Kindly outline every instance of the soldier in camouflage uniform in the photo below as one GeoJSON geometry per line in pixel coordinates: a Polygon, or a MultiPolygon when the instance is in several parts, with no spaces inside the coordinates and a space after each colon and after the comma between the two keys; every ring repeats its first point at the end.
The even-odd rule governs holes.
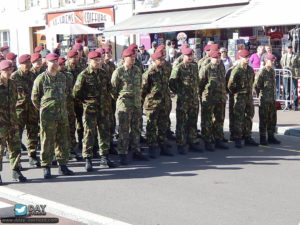
{"type": "Polygon", "coordinates": [[[166,57],[162,51],[156,51],[151,57],[154,65],[150,67],[143,75],[142,93],[142,97],[144,104],[144,108],[146,111],[147,120],[146,133],[147,141],[149,148],[149,156],[152,158],[157,158],[160,154],[172,156],[173,155],[166,145],[167,137],[167,132],[169,124],[169,115],[166,111],[166,106],[168,105],[169,97],[169,89],[168,85],[169,77],[165,75],[163,70],[165,61],[164,57],[166,57]]]}
{"type": "MultiPolygon", "coordinates": [[[[105,69],[109,76],[110,80],[111,80],[112,75],[116,67],[114,63],[110,61],[112,57],[112,53],[111,48],[107,47],[105,49],[104,47],[105,59],[104,57],[103,69],[105,69]]],[[[111,136],[110,151],[112,153],[117,153],[117,152],[114,147],[113,142],[113,138],[115,133],[116,123],[115,113],[116,111],[116,101],[112,98],[112,94],[111,93],[112,112],[110,115],[111,132],[111,136]]]]}
{"type": "Polygon", "coordinates": [[[251,146],[257,146],[258,144],[253,140],[251,136],[252,130],[252,121],[254,114],[254,109],[252,92],[255,75],[252,67],[248,65],[250,55],[249,51],[245,50],[241,50],[239,53],[240,63],[232,70],[228,84],[228,88],[231,93],[234,94],[234,132],[235,146],[238,148],[242,148],[242,139],[245,139],[245,144],[251,146]]]}
{"type": "MultiPolygon", "coordinates": [[[[9,152],[9,158],[11,167],[13,171],[13,180],[20,182],[24,182],[27,180],[20,171],[20,159],[21,155],[20,148],[21,148],[20,143],[18,122],[16,112],[16,105],[18,97],[17,92],[17,86],[16,82],[10,79],[12,63],[6,60],[0,61],[0,71],[1,75],[0,80],[0,143],[3,143],[7,148],[9,152]]],[[[2,151],[0,156],[0,171],[2,171],[2,151]]],[[[2,180],[0,175],[0,184],[2,184],[2,180]]]]}
{"type": "Polygon", "coordinates": [[[73,44],[73,50],[77,51],[78,53],[77,63],[77,67],[79,67],[79,70],[83,71],[87,66],[87,59],[84,55],[83,52],[83,48],[82,44],[78,43],[77,42],[74,46],[73,44]]]}
{"type": "Polygon", "coordinates": [[[224,67],[220,64],[220,55],[219,51],[210,51],[209,55],[210,59],[210,63],[206,66],[202,67],[199,73],[199,80],[200,96],[202,96],[201,119],[201,128],[203,140],[205,141],[205,148],[209,151],[214,151],[213,140],[215,143],[215,147],[224,149],[228,149],[228,145],[223,142],[224,136],[223,126],[224,124],[225,107],[226,103],[226,88],[225,71],[224,67]]]}
{"type": "MultiPolygon", "coordinates": [[[[67,54],[67,61],[66,66],[67,72],[71,73],[73,76],[73,85],[74,85],[78,75],[81,73],[81,70],[77,65],[79,59],[77,50],[70,50],[67,54]]],[[[74,108],[76,119],[76,127],[78,142],[79,149],[82,150],[82,145],[83,133],[84,131],[82,119],[83,113],[83,107],[81,103],[75,100],[74,103],[74,108]]]]}
{"type": "Polygon", "coordinates": [[[230,141],[234,141],[234,115],[233,111],[234,101],[234,95],[230,92],[228,88],[228,84],[231,73],[235,66],[230,67],[226,73],[226,90],[228,94],[229,108],[229,125],[230,137],[230,141]]]}
{"type": "Polygon", "coordinates": [[[203,63],[208,59],[209,59],[209,57],[210,49],[211,45],[206,45],[204,48],[205,54],[206,52],[205,56],[198,61],[198,66],[199,72],[201,68],[203,63]]]}
{"type": "MultiPolygon", "coordinates": [[[[136,44],[132,44],[127,48],[130,49],[134,50],[135,53],[134,66],[136,66],[140,69],[141,73],[144,73],[144,69],[143,65],[137,58],[138,50],[138,46],[136,44]]],[[[117,65],[117,67],[121,67],[124,63],[124,60],[121,60],[117,65]]]]}
{"type": "Polygon", "coordinates": [[[48,66],[47,70],[36,78],[32,91],[31,99],[36,109],[40,111],[40,125],[41,147],[41,165],[43,169],[45,179],[51,178],[51,173],[50,168],[54,153],[59,166],[59,175],[73,175],[73,172],[66,167],[69,157],[69,153],[70,145],[68,135],[69,137],[68,119],[66,98],[67,94],[66,76],[58,71],[58,55],[54,53],[51,53],[46,56],[48,66]]]}
{"type": "Polygon", "coordinates": [[[198,71],[197,66],[193,63],[194,57],[192,49],[188,48],[182,49],[183,58],[183,62],[174,67],[173,68],[169,82],[169,86],[172,92],[177,95],[177,103],[176,116],[177,122],[176,127],[177,147],[179,154],[187,154],[187,149],[185,148],[185,144],[188,143],[191,150],[202,151],[197,142],[197,124],[199,108],[199,82],[198,71]]]}
{"type": "Polygon", "coordinates": [[[11,79],[15,80],[17,85],[18,99],[16,107],[18,120],[19,124],[19,128],[20,140],[22,139],[22,135],[26,125],[27,135],[27,145],[29,160],[29,165],[36,167],[40,167],[40,163],[37,157],[38,135],[39,131],[38,124],[38,110],[35,108],[30,99],[34,80],[35,78],[34,74],[30,72],[31,66],[31,59],[30,55],[25,54],[20,57],[19,60],[20,65],[20,69],[12,74],[11,79]]]}
{"type": "Polygon", "coordinates": [[[6,60],[10,61],[12,64],[12,72],[18,71],[17,70],[17,66],[16,61],[17,55],[13,54],[15,53],[9,52],[6,56],[6,60]]]}
{"type": "Polygon", "coordinates": [[[260,142],[261,145],[267,145],[268,143],[273,144],[281,144],[274,136],[276,127],[277,118],[276,99],[276,87],[275,72],[273,68],[276,58],[273,54],[266,54],[264,58],[265,62],[265,66],[259,70],[255,80],[254,87],[258,96],[260,101],[259,112],[259,120],[260,142]],[[268,142],[266,139],[266,133],[268,133],[268,142]]]}
{"type": "Polygon", "coordinates": [[[40,74],[45,71],[40,70],[42,69],[42,59],[41,54],[37,53],[35,53],[31,55],[31,60],[32,66],[30,70],[34,75],[34,79],[40,74]]]}
{"type": "Polygon", "coordinates": [[[119,144],[118,149],[121,165],[128,165],[128,151],[130,146],[133,153],[134,159],[141,160],[149,160],[141,152],[139,142],[140,142],[142,109],[141,108],[142,103],[141,98],[142,76],[141,70],[134,65],[136,54],[134,50],[128,48],[123,51],[124,65],[120,67],[115,70],[112,76],[112,84],[113,98],[117,101],[116,108],[117,113],[119,121],[119,144]]]}
{"type": "MultiPolygon", "coordinates": [[[[181,54],[178,58],[177,57],[173,63],[173,67],[177,66],[179,64],[183,61],[183,54],[181,54]]],[[[182,49],[187,48],[189,48],[189,45],[187,44],[183,44],[181,47],[181,52],[182,50],[182,49]]]]}
{"type": "Polygon", "coordinates": [[[94,145],[98,137],[101,158],[100,162],[100,166],[104,168],[115,167],[108,157],[110,145],[110,122],[109,117],[112,112],[110,99],[111,85],[109,76],[102,67],[101,69],[103,61],[99,52],[94,51],[89,53],[88,57],[89,59],[89,65],[85,70],[81,72],[76,81],[73,91],[74,98],[83,104],[84,110],[83,117],[84,127],[83,150],[83,156],[86,160],[85,167],[88,173],[93,170],[91,158],[93,153],[94,145]]]}

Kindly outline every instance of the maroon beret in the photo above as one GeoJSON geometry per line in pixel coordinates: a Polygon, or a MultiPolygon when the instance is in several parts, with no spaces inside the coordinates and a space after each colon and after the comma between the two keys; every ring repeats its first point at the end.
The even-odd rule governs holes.
{"type": "Polygon", "coordinates": [[[194,51],[190,48],[185,48],[181,49],[182,54],[185,55],[191,55],[193,52],[194,51]]]}
{"type": "Polygon", "coordinates": [[[31,59],[31,56],[29,54],[25,54],[21,56],[20,55],[19,62],[21,64],[22,64],[31,59]]]}
{"type": "Polygon", "coordinates": [[[50,53],[45,57],[47,61],[51,61],[56,60],[60,57],[55,53],[50,53]]]}
{"type": "Polygon", "coordinates": [[[12,65],[12,63],[11,62],[7,60],[4,60],[0,62],[0,70],[3,70],[11,67],[12,65]]]}
{"type": "Polygon", "coordinates": [[[154,61],[163,57],[164,56],[163,51],[159,51],[155,52],[155,53],[151,55],[152,60],[154,61]]]}
{"type": "Polygon", "coordinates": [[[15,53],[9,52],[6,56],[7,61],[8,60],[12,60],[16,59],[17,55],[13,54],[15,53]]]}
{"type": "Polygon", "coordinates": [[[58,60],[59,65],[61,65],[65,63],[66,61],[67,60],[63,57],[59,57],[58,60]]]}
{"type": "Polygon", "coordinates": [[[129,45],[128,49],[138,49],[138,46],[136,44],[133,44],[129,45]]]}
{"type": "Polygon", "coordinates": [[[104,50],[105,53],[110,53],[111,52],[111,48],[109,47],[105,47],[104,50]]]}
{"type": "Polygon", "coordinates": [[[239,56],[245,58],[249,56],[250,56],[250,52],[249,51],[244,49],[245,50],[240,50],[238,53],[239,56]]]}
{"type": "Polygon", "coordinates": [[[31,55],[31,63],[33,63],[37,61],[37,60],[42,58],[41,55],[42,54],[36,53],[35,53],[31,55]]]}
{"type": "Polygon", "coordinates": [[[68,59],[69,58],[73,58],[73,57],[78,55],[78,52],[77,51],[73,49],[74,50],[70,50],[67,54],[68,59]]]}
{"type": "Polygon", "coordinates": [[[219,47],[219,45],[217,44],[211,44],[210,46],[210,50],[217,51],[218,51],[219,47]]]}
{"type": "Polygon", "coordinates": [[[276,60],[276,57],[272,54],[266,54],[264,58],[268,60],[276,60]]]}
{"type": "Polygon", "coordinates": [[[82,43],[83,42],[81,38],[76,38],[75,41],[75,43],[82,43]]]}
{"type": "Polygon", "coordinates": [[[100,53],[96,51],[93,51],[88,54],[88,59],[92,59],[101,57],[101,53],[100,53]]]}
{"type": "Polygon", "coordinates": [[[219,51],[213,50],[211,52],[210,50],[209,56],[212,58],[218,58],[221,54],[219,51]]]}
{"type": "Polygon", "coordinates": [[[101,55],[105,53],[105,50],[102,48],[97,48],[95,51],[101,54],[101,55]]]}
{"type": "Polygon", "coordinates": [[[189,44],[185,43],[183,44],[182,44],[181,48],[180,48],[182,52],[182,49],[187,48],[189,48],[189,44]]]}
{"type": "Polygon", "coordinates": [[[210,51],[211,45],[206,45],[204,48],[205,51],[210,51]]]}
{"type": "Polygon", "coordinates": [[[155,52],[159,52],[160,51],[165,50],[165,45],[159,45],[155,51],[155,52]]]}
{"type": "Polygon", "coordinates": [[[36,53],[38,53],[43,50],[43,46],[37,46],[34,51],[36,53]]]}
{"type": "Polygon", "coordinates": [[[9,46],[4,46],[0,48],[0,50],[1,52],[9,49],[9,46]]]}
{"type": "Polygon", "coordinates": [[[133,49],[128,48],[124,50],[122,56],[125,57],[129,57],[130,56],[135,55],[135,50],[133,49]]]}
{"type": "Polygon", "coordinates": [[[83,50],[83,48],[82,44],[78,43],[77,42],[74,46],[73,44],[73,49],[78,50],[83,50]]]}

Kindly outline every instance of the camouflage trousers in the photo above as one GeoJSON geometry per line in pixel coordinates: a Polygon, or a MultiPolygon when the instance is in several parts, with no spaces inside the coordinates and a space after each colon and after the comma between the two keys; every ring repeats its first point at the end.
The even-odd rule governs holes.
{"type": "Polygon", "coordinates": [[[110,125],[111,139],[111,143],[113,140],[113,136],[115,133],[116,123],[116,119],[115,115],[116,111],[116,102],[113,98],[111,101],[112,101],[112,113],[110,113],[110,123],[111,127],[110,125]]]}
{"type": "Polygon", "coordinates": [[[232,136],[234,132],[234,109],[233,111],[234,107],[234,95],[230,93],[229,94],[229,130],[232,136]]]}
{"type": "Polygon", "coordinates": [[[201,112],[201,130],[203,141],[211,143],[214,139],[215,141],[219,140],[223,140],[224,136],[224,131],[223,127],[224,127],[225,105],[226,103],[221,102],[217,103],[213,103],[206,101],[202,101],[201,112]]]}
{"type": "Polygon", "coordinates": [[[81,103],[77,102],[75,102],[74,111],[75,109],[76,121],[76,128],[78,140],[78,142],[81,142],[83,138],[83,136],[84,130],[82,116],[83,118],[83,105],[81,103]]]}
{"type": "Polygon", "coordinates": [[[22,140],[22,135],[25,128],[26,126],[27,136],[27,143],[28,155],[30,156],[33,154],[35,154],[37,149],[39,137],[39,126],[38,124],[39,120],[39,116],[38,111],[33,107],[35,106],[30,106],[28,111],[17,112],[18,124],[19,122],[19,128],[20,140],[22,140]]]}
{"type": "Polygon", "coordinates": [[[268,136],[273,136],[275,132],[277,120],[277,115],[276,102],[272,102],[268,103],[261,103],[259,107],[259,126],[260,136],[266,136],[266,133],[268,133],[268,136]]]}
{"type": "Polygon", "coordinates": [[[87,158],[92,157],[93,153],[93,148],[96,142],[98,136],[98,141],[100,153],[100,155],[106,155],[109,153],[111,136],[110,133],[110,129],[111,127],[109,118],[110,114],[106,114],[102,112],[92,113],[84,113],[83,119],[84,129],[83,148],[82,153],[83,157],[87,158]]]}
{"type": "Polygon", "coordinates": [[[74,110],[74,105],[72,104],[67,107],[68,115],[69,126],[70,140],[70,144],[71,152],[72,152],[76,145],[76,139],[75,135],[76,129],[76,118],[74,110]]]}
{"type": "Polygon", "coordinates": [[[167,118],[167,124],[168,122],[167,127],[167,131],[171,131],[171,122],[170,115],[172,108],[172,102],[171,97],[168,97],[166,101],[166,103],[165,112],[167,116],[166,120],[167,118]]]}
{"type": "Polygon", "coordinates": [[[119,154],[128,154],[128,150],[130,145],[132,151],[140,151],[140,142],[141,128],[140,121],[141,123],[142,112],[140,107],[132,107],[132,108],[120,111],[118,109],[117,112],[119,123],[119,139],[118,150],[119,154]]]}
{"type": "Polygon", "coordinates": [[[0,171],[2,171],[2,170],[3,149],[4,150],[6,146],[9,153],[9,155],[10,165],[12,169],[16,169],[20,167],[21,148],[21,144],[19,136],[19,131],[18,126],[11,126],[7,129],[6,127],[1,127],[0,130],[0,142],[1,146],[0,157],[0,171]]]}
{"type": "Polygon", "coordinates": [[[52,160],[55,153],[57,162],[61,166],[66,165],[69,159],[70,150],[69,135],[69,123],[67,118],[63,120],[40,120],[40,127],[41,133],[40,131],[41,143],[41,155],[40,153],[41,161],[41,166],[51,166],[52,160]]]}
{"type": "Polygon", "coordinates": [[[179,145],[183,145],[187,143],[196,143],[197,139],[197,125],[199,109],[199,104],[195,104],[191,103],[188,107],[182,107],[180,103],[178,104],[177,102],[176,117],[176,143],[179,145]]]}
{"type": "Polygon", "coordinates": [[[155,109],[147,109],[146,112],[147,121],[146,132],[147,142],[148,146],[156,146],[165,144],[165,143],[167,139],[167,131],[169,127],[169,119],[168,121],[169,115],[167,111],[165,108],[157,108],[155,109]]]}
{"type": "Polygon", "coordinates": [[[252,121],[254,114],[254,110],[253,99],[251,94],[239,94],[234,96],[233,117],[234,115],[234,138],[236,139],[240,139],[244,138],[251,137],[252,131],[252,121]]]}

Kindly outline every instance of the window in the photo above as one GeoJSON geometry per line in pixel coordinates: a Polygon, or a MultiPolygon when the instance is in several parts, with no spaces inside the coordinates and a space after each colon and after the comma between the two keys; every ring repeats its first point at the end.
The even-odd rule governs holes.
{"type": "Polygon", "coordinates": [[[5,45],[9,46],[10,44],[9,31],[0,31],[0,46],[7,46],[5,45]]]}

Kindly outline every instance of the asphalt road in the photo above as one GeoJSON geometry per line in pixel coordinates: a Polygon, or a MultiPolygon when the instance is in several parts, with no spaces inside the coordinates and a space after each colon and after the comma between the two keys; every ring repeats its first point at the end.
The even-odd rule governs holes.
{"type": "MultiPolygon", "coordinates": [[[[278,136],[283,143],[279,146],[236,149],[230,142],[231,150],[218,150],[213,153],[208,152],[200,153],[190,153],[186,156],[164,157],[148,162],[136,162],[126,167],[121,167],[114,169],[98,169],[94,172],[87,174],[84,169],[84,163],[71,161],[70,166],[77,174],[71,177],[58,177],[45,182],[42,178],[42,169],[29,169],[24,171],[24,175],[30,180],[25,184],[10,183],[11,174],[7,160],[4,160],[4,170],[1,176],[7,187],[54,201],[133,224],[138,225],[267,225],[283,225],[293,224],[298,225],[300,221],[300,194],[300,139],[296,137],[278,136]]],[[[23,153],[22,164],[24,168],[28,167],[26,153],[23,153]]],[[[57,168],[52,168],[52,174],[57,175],[57,168]]],[[[97,161],[93,162],[97,165],[97,161]]]]}

